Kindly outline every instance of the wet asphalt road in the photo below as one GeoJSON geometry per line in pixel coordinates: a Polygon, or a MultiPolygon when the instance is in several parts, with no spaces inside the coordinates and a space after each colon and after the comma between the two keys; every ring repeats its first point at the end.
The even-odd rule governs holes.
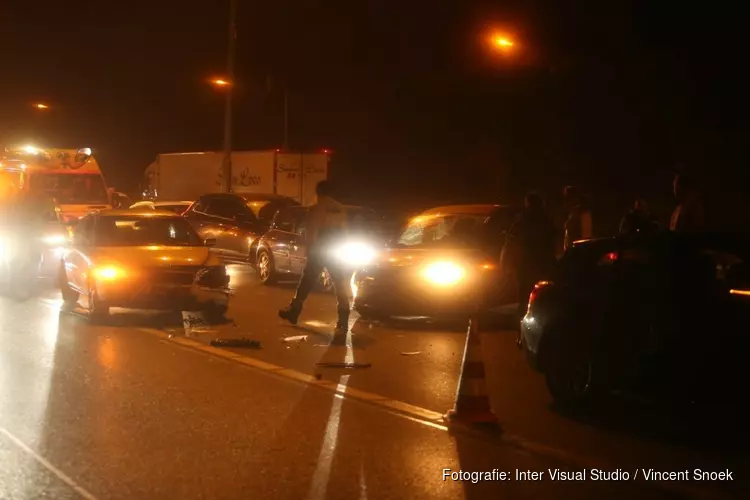
{"type": "MultiPolygon", "coordinates": [[[[565,417],[552,410],[541,380],[528,370],[509,332],[486,332],[483,339],[493,403],[502,422],[505,438],[446,432],[446,428],[321,389],[182,346],[163,336],[149,335],[142,327],[181,334],[179,320],[127,313],[115,315],[109,326],[91,326],[82,317],[60,313],[58,295],[49,289],[24,304],[0,297],[0,499],[313,498],[558,498],[684,498],[685,494],[721,498],[730,491],[736,494],[749,469],[743,457],[695,450],[656,438],[565,417]],[[592,467],[634,473],[636,468],[730,470],[734,473],[734,483],[646,483],[639,481],[552,482],[547,469],[577,471],[592,467]],[[511,473],[511,480],[474,483],[443,480],[443,469],[511,473]],[[519,481],[512,477],[517,469],[546,472],[542,481],[519,481]]],[[[337,384],[340,393],[354,388],[437,412],[448,410],[453,400],[464,333],[405,323],[397,328],[355,322],[351,336],[352,356],[373,366],[357,371],[323,370],[322,377],[337,384]]],[[[233,268],[237,292],[229,315],[235,323],[187,332],[201,343],[217,337],[243,336],[262,340],[263,349],[235,352],[309,375],[325,352],[333,320],[333,297],[313,295],[298,328],[282,325],[274,313],[294,293],[290,287],[260,287],[247,269],[233,268]],[[309,335],[305,342],[283,342],[287,336],[309,335]]]]}

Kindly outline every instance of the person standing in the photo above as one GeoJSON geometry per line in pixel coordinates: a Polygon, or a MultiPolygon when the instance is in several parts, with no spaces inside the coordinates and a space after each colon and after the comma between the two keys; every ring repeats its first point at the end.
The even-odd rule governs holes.
{"type": "Polygon", "coordinates": [[[584,202],[584,197],[579,188],[575,186],[567,186],[564,190],[564,205],[568,215],[565,223],[564,240],[564,250],[566,250],[576,241],[593,237],[593,225],[591,212],[586,206],[584,202]]]}
{"type": "Polygon", "coordinates": [[[699,190],[694,179],[685,174],[680,174],[675,177],[673,184],[674,195],[678,203],[671,217],[670,226],[670,231],[693,233],[705,230],[706,226],[706,216],[703,204],[700,198],[699,190]]]}
{"type": "Polygon", "coordinates": [[[621,219],[619,231],[622,234],[651,233],[659,230],[659,224],[657,220],[649,210],[648,205],[645,199],[638,197],[635,201],[633,209],[621,219]]]}
{"type": "Polygon", "coordinates": [[[541,281],[549,277],[555,260],[555,230],[553,221],[546,211],[543,198],[536,192],[526,193],[523,212],[508,232],[508,236],[502,252],[503,267],[508,266],[515,269],[519,304],[518,314],[522,318],[526,313],[528,298],[537,282],[541,281]]]}
{"type": "Polygon", "coordinates": [[[347,215],[346,208],[333,198],[333,190],[329,182],[324,180],[316,185],[317,203],[310,208],[306,217],[304,239],[307,255],[306,264],[294,297],[288,306],[278,312],[279,317],[296,325],[305,301],[319,280],[323,269],[327,269],[332,279],[338,303],[337,307],[338,317],[336,327],[336,333],[347,333],[350,308],[348,290],[349,285],[345,269],[327,254],[330,247],[347,234],[347,215]]]}

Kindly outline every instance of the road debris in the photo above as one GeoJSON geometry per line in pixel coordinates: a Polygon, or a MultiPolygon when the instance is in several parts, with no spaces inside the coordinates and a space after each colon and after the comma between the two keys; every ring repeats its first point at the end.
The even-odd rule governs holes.
{"type": "Polygon", "coordinates": [[[307,341],[308,335],[298,335],[296,336],[290,336],[283,339],[283,342],[302,342],[307,341]]]}
{"type": "Polygon", "coordinates": [[[405,356],[409,356],[421,354],[423,352],[421,351],[416,351],[412,352],[401,352],[401,355],[405,356]]]}
{"type": "Polygon", "coordinates": [[[261,349],[262,345],[260,341],[252,339],[246,338],[238,338],[234,339],[215,339],[211,340],[210,345],[218,347],[241,347],[246,348],[261,349]]]}

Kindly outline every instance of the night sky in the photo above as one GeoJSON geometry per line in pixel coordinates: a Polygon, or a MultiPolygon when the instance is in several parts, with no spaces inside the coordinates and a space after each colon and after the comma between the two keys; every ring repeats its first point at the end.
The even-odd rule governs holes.
{"type": "MultiPolygon", "coordinates": [[[[235,149],[279,148],[283,141],[283,94],[289,90],[291,149],[333,149],[332,173],[352,201],[389,203],[510,199],[531,186],[556,195],[563,184],[580,183],[592,193],[592,200],[607,199],[618,208],[637,192],[668,200],[672,175],[679,168],[701,173],[709,195],[720,192],[724,199],[747,192],[747,43],[741,24],[745,17],[727,2],[523,1],[489,2],[470,1],[280,0],[266,2],[239,0],[235,149]],[[504,59],[488,50],[482,35],[495,26],[514,34],[521,50],[504,59]]],[[[222,142],[223,95],[206,83],[211,76],[221,76],[226,63],[228,0],[89,1],[5,0],[0,15],[0,43],[3,65],[0,83],[0,135],[4,139],[68,147],[91,146],[96,150],[110,183],[124,190],[135,189],[142,171],[159,152],[220,150],[222,142]],[[49,102],[54,108],[42,114],[30,106],[37,101],[49,102]]]]}

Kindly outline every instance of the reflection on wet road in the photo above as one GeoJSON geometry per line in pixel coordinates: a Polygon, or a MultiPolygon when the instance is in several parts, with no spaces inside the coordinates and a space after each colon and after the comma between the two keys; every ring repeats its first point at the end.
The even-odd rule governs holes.
{"type": "MultiPolygon", "coordinates": [[[[493,438],[453,434],[435,426],[285,375],[265,372],[237,361],[249,357],[308,375],[325,353],[333,318],[333,298],[319,294],[311,299],[302,318],[310,324],[296,328],[280,324],[274,313],[294,292],[288,286],[261,287],[245,269],[233,270],[237,288],[230,315],[233,322],[191,337],[202,343],[218,336],[240,335],[262,340],[262,350],[235,350],[241,357],[226,359],[180,345],[170,338],[147,334],[141,328],[179,332],[181,319],[116,315],[108,326],[89,326],[83,318],[59,312],[60,301],[53,290],[23,304],[0,297],[0,470],[0,498],[112,499],[353,498],[369,499],[430,498],[633,498],[664,498],[665,490],[631,481],[628,485],[601,482],[505,481],[458,482],[444,479],[443,470],[477,472],[582,468],[577,464],[533,446],[503,444],[493,438]],[[307,341],[284,342],[285,337],[308,335],[307,341]]],[[[451,407],[464,333],[407,327],[393,328],[356,322],[348,347],[354,357],[365,355],[373,367],[355,371],[327,370],[321,376],[341,392],[360,390],[436,412],[451,407]]],[[[519,352],[506,349],[513,336],[487,335],[486,349],[490,382],[508,394],[494,400],[505,427],[526,440],[569,451],[565,436],[546,436],[564,431],[578,442],[575,453],[612,463],[647,463],[648,453],[662,461],[677,460],[682,451],[570,423],[549,411],[539,383],[518,360],[519,352]]]]}

